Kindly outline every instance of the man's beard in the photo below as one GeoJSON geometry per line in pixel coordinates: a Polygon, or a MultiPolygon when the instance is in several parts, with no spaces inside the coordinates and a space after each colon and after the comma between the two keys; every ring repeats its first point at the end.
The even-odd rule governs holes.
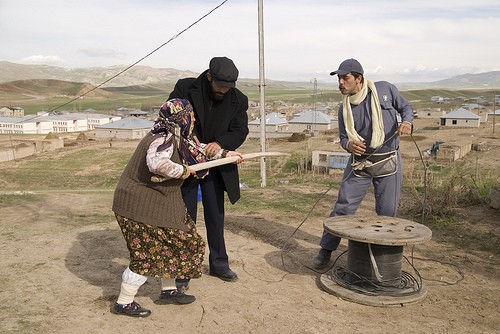
{"type": "Polygon", "coordinates": [[[223,101],[226,96],[226,94],[214,92],[215,91],[211,90],[211,96],[212,100],[218,102],[223,101]]]}

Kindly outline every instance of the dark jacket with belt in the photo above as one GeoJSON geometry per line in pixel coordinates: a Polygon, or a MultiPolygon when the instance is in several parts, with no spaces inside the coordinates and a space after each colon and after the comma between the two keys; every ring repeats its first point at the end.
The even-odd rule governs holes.
{"type": "MultiPolygon", "coordinates": [[[[180,187],[183,181],[182,179],[169,178],[165,181],[157,183],[150,180],[152,175],[146,163],[146,157],[147,151],[152,142],[161,135],[152,136],[149,132],[140,142],[124,170],[115,189],[112,209],[115,213],[138,222],[156,226],[176,229],[187,230],[185,223],[186,211],[185,205],[183,200],[180,187]]],[[[181,164],[181,160],[179,156],[176,144],[174,140],[175,149],[171,159],[174,162],[181,164]]]]}
{"type": "MultiPolygon", "coordinates": [[[[195,113],[195,133],[202,143],[218,142],[222,148],[233,151],[242,145],[248,134],[248,117],[247,113],[248,105],[248,97],[236,88],[231,88],[228,94],[222,102],[218,103],[211,100],[210,89],[210,84],[207,78],[208,69],[196,78],[190,78],[180,79],[176,84],[168,99],[181,98],[188,99],[192,105],[195,113]]],[[[230,201],[234,204],[240,197],[239,178],[237,164],[229,164],[216,167],[222,178],[230,201]]]]}

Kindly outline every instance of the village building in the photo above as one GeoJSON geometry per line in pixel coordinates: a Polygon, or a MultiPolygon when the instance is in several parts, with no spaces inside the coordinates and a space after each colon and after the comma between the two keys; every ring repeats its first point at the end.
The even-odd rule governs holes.
{"type": "Polygon", "coordinates": [[[320,111],[314,110],[308,110],[304,111],[301,111],[298,116],[288,121],[289,125],[289,132],[304,132],[317,133],[317,132],[329,130],[333,128],[332,118],[324,113],[320,111]]]}
{"type": "Polygon", "coordinates": [[[486,115],[488,115],[488,119],[492,118],[491,119],[495,118],[495,121],[498,122],[500,121],[500,109],[498,109],[493,112],[490,112],[486,115]]]}
{"type": "MultiPolygon", "coordinates": [[[[273,112],[266,116],[265,120],[266,136],[275,138],[282,136],[284,134],[289,135],[288,127],[288,123],[285,117],[279,113],[273,112]]],[[[249,133],[248,138],[257,138],[260,136],[261,128],[261,118],[257,118],[248,123],[249,133]]]]}
{"type": "Polygon", "coordinates": [[[320,172],[329,172],[333,169],[340,169],[342,170],[346,168],[349,158],[351,154],[347,152],[326,151],[314,150],[312,153],[312,161],[311,163],[313,170],[316,170],[320,172]]]}
{"type": "Polygon", "coordinates": [[[11,117],[23,117],[24,115],[24,109],[19,107],[1,107],[0,110],[0,116],[11,117]]]}
{"type": "Polygon", "coordinates": [[[433,102],[440,104],[441,103],[443,103],[448,100],[444,97],[440,96],[432,96],[430,100],[433,102]]]}
{"type": "Polygon", "coordinates": [[[129,116],[136,117],[146,117],[151,113],[137,109],[129,112],[129,116]]]}
{"type": "Polygon", "coordinates": [[[94,139],[142,139],[150,130],[154,123],[155,122],[138,117],[127,117],[111,123],[109,123],[98,126],[94,129],[94,139]]]}
{"type": "Polygon", "coordinates": [[[440,117],[440,125],[443,126],[466,127],[479,127],[480,123],[480,116],[475,114],[470,111],[463,108],[458,109],[440,117]]]}
{"type": "Polygon", "coordinates": [[[476,110],[479,111],[484,109],[487,108],[482,105],[475,103],[465,103],[467,104],[462,104],[462,106],[461,107],[470,111],[476,110]]]}
{"type": "Polygon", "coordinates": [[[414,117],[416,118],[429,119],[438,119],[442,116],[445,115],[445,112],[440,109],[442,108],[425,108],[420,110],[419,109],[418,114],[417,114],[414,113],[414,117]],[[419,116],[415,117],[417,115],[419,116]]]}
{"type": "Polygon", "coordinates": [[[29,115],[22,117],[4,117],[0,116],[0,133],[7,134],[47,134],[51,132],[56,133],[63,133],[87,131],[94,129],[97,126],[112,122],[122,118],[117,116],[98,114],[69,113],[49,115],[46,112],[39,115],[29,115]]]}

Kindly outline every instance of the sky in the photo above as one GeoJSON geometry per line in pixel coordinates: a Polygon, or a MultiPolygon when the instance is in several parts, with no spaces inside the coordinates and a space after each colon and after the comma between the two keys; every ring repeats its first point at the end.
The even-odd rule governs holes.
{"type": "Polygon", "coordinates": [[[355,58],[363,65],[366,78],[373,80],[386,80],[392,82],[429,82],[449,78],[456,75],[500,70],[500,1],[496,0],[368,0],[348,1],[326,0],[262,0],[263,23],[259,29],[259,0],[109,0],[0,0],[0,60],[23,64],[43,64],[68,68],[99,67],[134,64],[191,71],[199,73],[207,69],[210,59],[215,56],[226,56],[232,59],[240,71],[240,78],[259,78],[259,31],[263,37],[263,67],[266,80],[337,82],[336,77],[328,75],[345,59],[355,58]]]}

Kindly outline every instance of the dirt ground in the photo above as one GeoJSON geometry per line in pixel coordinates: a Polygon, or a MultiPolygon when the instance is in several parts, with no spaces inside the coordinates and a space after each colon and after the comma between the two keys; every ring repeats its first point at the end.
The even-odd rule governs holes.
{"type": "MultiPolygon", "coordinates": [[[[295,333],[498,333],[500,326],[500,287],[499,264],[497,256],[479,251],[463,251],[449,244],[432,240],[403,250],[405,257],[414,257],[414,263],[425,283],[428,292],[416,303],[386,307],[369,306],[343,299],[322,289],[318,283],[319,273],[308,268],[317,251],[322,229],[322,219],[310,219],[296,231],[301,221],[284,217],[272,212],[245,214],[236,208],[227,208],[226,239],[231,268],[240,275],[238,282],[225,282],[206,274],[192,282],[189,292],[197,297],[196,303],[181,306],[155,304],[159,291],[159,279],[149,279],[135,299],[153,312],[149,318],[137,319],[111,314],[110,309],[118,295],[122,271],[128,262],[127,249],[111,211],[112,191],[45,191],[45,202],[27,202],[21,206],[0,206],[0,230],[2,241],[0,245],[0,298],[1,302],[0,329],[5,333],[295,333]],[[95,217],[92,223],[80,224],[81,217],[95,217]]],[[[368,197],[358,214],[372,215],[373,202],[368,197]]],[[[497,211],[475,213],[499,224],[497,211]]],[[[348,248],[344,239],[339,250],[333,254],[334,259],[348,248]]],[[[266,196],[279,196],[279,188],[266,191],[266,196]]],[[[197,226],[201,234],[206,235],[201,217],[197,226]]],[[[253,196],[252,190],[242,189],[242,196],[253,196]]]]}

